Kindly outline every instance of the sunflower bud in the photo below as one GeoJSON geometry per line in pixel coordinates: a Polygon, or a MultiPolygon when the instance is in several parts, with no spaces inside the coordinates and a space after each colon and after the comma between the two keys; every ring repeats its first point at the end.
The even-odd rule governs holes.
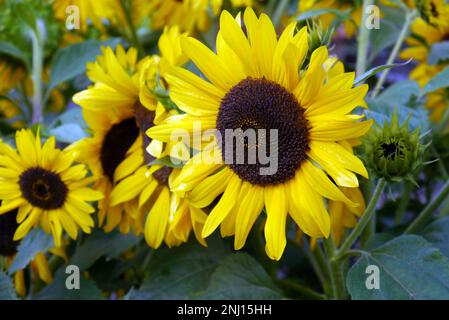
{"type": "Polygon", "coordinates": [[[312,53],[313,52],[320,47],[325,46],[329,46],[334,32],[334,27],[326,28],[322,26],[321,21],[315,21],[315,20],[308,24],[307,29],[309,30],[308,35],[309,53],[306,60],[309,60],[312,53]]]}
{"type": "Polygon", "coordinates": [[[423,154],[428,145],[424,145],[420,143],[419,128],[410,133],[408,126],[409,119],[406,120],[401,128],[397,113],[395,112],[390,123],[384,122],[383,128],[375,124],[364,140],[365,153],[364,157],[367,165],[373,173],[380,177],[384,178],[388,181],[400,181],[403,179],[407,179],[415,183],[413,176],[423,164],[423,154]]]}

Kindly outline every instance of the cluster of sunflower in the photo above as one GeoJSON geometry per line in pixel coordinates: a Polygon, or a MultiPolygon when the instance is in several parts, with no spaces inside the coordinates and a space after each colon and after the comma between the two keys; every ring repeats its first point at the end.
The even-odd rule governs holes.
{"type": "MultiPolygon", "coordinates": [[[[263,234],[266,255],[277,262],[284,256],[292,225],[296,237],[310,242],[312,249],[330,241],[337,257],[340,244],[345,250],[355,243],[348,242],[347,229],[356,227],[363,217],[374,213],[375,203],[367,207],[362,186],[379,177],[378,201],[385,182],[401,182],[405,177],[414,182],[423,161],[426,148],[421,142],[420,129],[409,132],[409,118],[401,125],[395,112],[383,127],[374,123],[367,105],[368,85],[338,59],[328,45],[331,37],[322,37],[322,30],[341,27],[347,38],[353,38],[361,27],[364,1],[310,0],[281,2],[272,19],[263,10],[276,8],[276,1],[234,0],[153,0],[149,1],[113,0],[89,1],[85,0],[23,1],[18,3],[33,6],[38,21],[46,25],[43,44],[41,68],[35,68],[35,45],[33,41],[32,67],[23,62],[17,51],[31,51],[27,41],[1,49],[3,44],[21,30],[13,28],[19,6],[12,1],[0,0],[2,22],[0,40],[0,112],[12,129],[0,139],[0,255],[8,257],[0,269],[11,267],[19,245],[33,230],[39,229],[52,236],[52,246],[29,259],[34,276],[49,284],[53,277],[49,255],[69,260],[65,247],[95,230],[142,236],[151,249],[180,246],[193,237],[205,248],[212,233],[232,238],[235,251],[244,248],[251,231],[263,234]],[[126,42],[101,47],[101,53],[87,63],[85,73],[90,83],[87,87],[71,84],[63,89],[52,86],[42,99],[39,88],[51,83],[49,60],[59,46],[65,48],[92,38],[105,38],[118,35],[126,42]],[[260,158],[253,163],[228,162],[228,141],[223,138],[228,130],[264,129],[266,139],[276,139],[277,146],[269,151],[276,155],[277,170],[267,175],[262,172],[266,164],[260,158]],[[63,90],[69,92],[75,105],[70,108],[81,110],[86,136],[73,142],[63,143],[47,131],[44,112],[60,113],[66,104],[63,90]],[[69,15],[78,15],[77,30],[60,35],[61,25],[69,15]],[[300,17],[318,9],[319,26],[305,26],[300,17]],[[141,41],[148,29],[155,35],[157,46],[141,41]],[[21,97],[26,107],[18,108],[17,95],[21,97]],[[215,35],[213,26],[215,19],[219,24],[215,35]],[[177,134],[185,133],[180,144],[177,134]]],[[[413,22],[407,48],[400,55],[401,59],[415,58],[418,63],[409,76],[423,87],[449,64],[447,59],[434,60],[430,48],[449,39],[449,4],[442,0],[404,1],[405,10],[421,13],[413,22]]],[[[446,87],[427,94],[426,103],[434,122],[447,122],[449,94],[446,87]]],[[[241,149],[246,160],[253,151],[262,152],[262,143],[253,144],[238,136],[229,153],[235,157],[241,149]]],[[[23,297],[27,291],[25,268],[14,272],[16,291],[23,297]]],[[[384,0],[378,3],[393,8],[400,6],[397,1],[384,0]]],[[[39,22],[34,40],[40,42],[39,22]]]]}

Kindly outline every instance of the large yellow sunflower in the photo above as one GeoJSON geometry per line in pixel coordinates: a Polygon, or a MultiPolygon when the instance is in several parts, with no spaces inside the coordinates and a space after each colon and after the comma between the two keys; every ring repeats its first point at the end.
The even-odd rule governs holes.
{"type": "Polygon", "coordinates": [[[60,248],[63,229],[72,239],[76,239],[80,227],[85,233],[89,233],[94,224],[91,215],[96,210],[87,202],[102,199],[102,194],[86,187],[93,179],[86,178],[87,170],[83,164],[74,164],[75,153],[65,150],[61,151],[55,147],[55,140],[52,136],[42,146],[39,134],[35,137],[31,130],[21,130],[16,132],[16,142],[17,150],[0,141],[0,199],[2,203],[0,207],[0,215],[18,208],[17,217],[18,227],[14,235],[14,240],[22,239],[30,229],[40,224],[45,232],[53,234],[55,245],[60,248]]]}
{"type": "MultiPolygon", "coordinates": [[[[328,237],[330,232],[330,220],[323,197],[344,202],[351,206],[358,206],[341,192],[337,186],[358,187],[357,173],[367,177],[367,172],[362,162],[342,145],[345,141],[363,136],[371,127],[372,121],[359,121],[363,116],[350,114],[358,106],[365,106],[364,97],[368,89],[366,85],[353,88],[354,73],[343,73],[342,63],[330,63],[327,48],[322,46],[313,52],[308,67],[302,66],[308,48],[306,27],[295,33],[296,23],[291,23],[278,38],[271,20],[264,13],[258,19],[251,8],[244,12],[245,33],[242,29],[239,15],[236,20],[225,10],[221,15],[216,54],[194,38],[183,39],[181,43],[184,52],[198,67],[208,81],[183,68],[173,67],[166,77],[170,87],[170,97],[187,114],[171,116],[163,123],[148,130],[149,137],[163,141],[171,141],[176,130],[184,129],[191,133],[200,125],[203,132],[209,128],[222,135],[226,129],[272,129],[278,132],[278,148],[271,153],[278,159],[278,170],[272,175],[262,175],[260,170],[264,165],[258,160],[253,164],[223,163],[226,147],[216,138],[213,143],[190,159],[172,185],[172,189],[177,192],[190,192],[190,203],[198,207],[206,207],[221,194],[221,198],[209,214],[202,232],[203,238],[208,236],[221,224],[222,235],[235,235],[235,248],[240,249],[244,244],[252,226],[264,207],[267,214],[265,228],[266,250],[269,257],[277,260],[281,258],[286,244],[285,230],[288,213],[305,233],[313,237],[328,237]]],[[[245,145],[245,139],[237,140],[232,152],[236,153],[237,145],[247,152],[258,145],[245,145]]]]}

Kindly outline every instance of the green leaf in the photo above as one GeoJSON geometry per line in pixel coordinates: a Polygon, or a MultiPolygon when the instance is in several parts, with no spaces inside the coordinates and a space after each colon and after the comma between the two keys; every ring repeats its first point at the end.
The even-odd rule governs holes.
{"type": "Polygon", "coordinates": [[[356,85],[364,82],[369,78],[373,76],[386,69],[391,69],[389,68],[404,66],[408,64],[411,60],[411,59],[403,63],[396,63],[383,65],[377,66],[358,76],[357,77],[354,82],[354,85],[356,85]]]}
{"type": "Polygon", "coordinates": [[[127,235],[124,235],[116,231],[108,233],[98,230],[97,230],[84,239],[85,240],[76,250],[70,260],[70,264],[78,266],[82,271],[87,269],[93,265],[97,260],[104,256],[108,259],[112,259],[136,244],[137,244],[140,239],[131,234],[127,235]]]}
{"type": "Polygon", "coordinates": [[[209,286],[206,291],[200,294],[197,298],[204,299],[219,300],[223,299],[240,300],[248,300],[255,299],[259,300],[270,299],[282,299],[282,295],[270,277],[254,258],[244,253],[237,253],[229,256],[224,259],[212,275],[209,286]]]}
{"type": "MultiPolygon", "coordinates": [[[[421,132],[426,132],[430,126],[428,111],[422,106],[415,108],[411,108],[396,102],[393,100],[389,101],[376,99],[366,98],[369,109],[364,111],[368,119],[374,119],[378,125],[383,126],[384,121],[390,122],[393,114],[397,112],[399,121],[402,125],[410,116],[409,123],[409,130],[414,130],[419,127],[421,132]]],[[[403,95],[406,95],[405,91],[403,95]]]]}
{"type": "Polygon", "coordinates": [[[12,279],[6,274],[4,272],[0,271],[0,300],[16,300],[17,298],[13,284],[12,279]]]}
{"type": "Polygon", "coordinates": [[[430,52],[428,56],[428,64],[432,65],[440,63],[444,63],[448,61],[449,59],[449,41],[443,41],[431,45],[430,52]]]}
{"type": "Polygon", "coordinates": [[[428,241],[440,250],[445,256],[449,258],[449,242],[448,238],[449,232],[449,217],[445,217],[440,219],[436,220],[427,226],[423,231],[421,235],[428,241]]]}
{"type": "Polygon", "coordinates": [[[80,273],[80,288],[71,290],[67,289],[66,284],[66,278],[71,274],[65,274],[66,266],[62,266],[54,275],[54,279],[52,283],[45,287],[32,298],[39,300],[99,300],[104,299],[102,293],[98,288],[95,283],[95,282],[87,278],[80,273]]]}
{"type": "Polygon", "coordinates": [[[77,124],[82,128],[84,129],[89,128],[88,127],[83,117],[82,113],[82,109],[79,107],[72,107],[74,108],[70,108],[66,111],[59,115],[55,123],[62,124],[73,123],[77,124]]]}
{"type": "Polygon", "coordinates": [[[42,230],[37,228],[31,230],[21,242],[18,248],[17,253],[8,271],[9,274],[13,274],[19,270],[24,269],[37,254],[41,252],[45,253],[54,246],[53,237],[42,230]]]}
{"type": "Polygon", "coordinates": [[[394,239],[379,247],[369,252],[364,252],[348,272],[346,284],[349,292],[353,299],[449,299],[449,261],[442,253],[423,238],[415,235],[405,235],[394,239]],[[370,274],[365,273],[370,265],[378,266],[380,289],[367,289],[366,282],[370,274]]]}
{"type": "Polygon", "coordinates": [[[449,66],[448,66],[440,72],[428,82],[421,92],[422,95],[435,91],[439,89],[449,87],[449,66]]]}
{"type": "Polygon", "coordinates": [[[26,54],[14,45],[10,43],[4,41],[0,41],[0,54],[8,55],[9,56],[18,60],[23,63],[29,69],[30,64],[26,55],[26,54]]]}
{"type": "Polygon", "coordinates": [[[60,49],[56,52],[51,64],[50,79],[47,90],[48,92],[61,83],[69,80],[85,72],[87,63],[95,60],[97,55],[101,55],[101,46],[109,46],[114,47],[119,43],[119,39],[112,39],[102,42],[95,40],[88,40],[80,43],[76,43],[60,49]]]}
{"type": "Polygon", "coordinates": [[[377,99],[391,104],[392,103],[399,107],[406,106],[410,105],[414,97],[418,97],[420,94],[420,87],[415,81],[411,80],[400,81],[396,82],[383,91],[377,98],[377,99]]]}
{"type": "Polygon", "coordinates": [[[69,143],[69,144],[82,139],[86,137],[87,135],[80,125],[73,123],[67,123],[53,129],[50,129],[49,132],[50,135],[54,135],[57,141],[60,142],[69,143]]]}
{"type": "Polygon", "coordinates": [[[312,18],[316,18],[322,15],[327,14],[333,14],[338,18],[341,20],[351,20],[352,18],[348,12],[344,12],[338,9],[326,8],[327,9],[323,9],[309,10],[301,14],[297,17],[296,16],[296,21],[301,22],[299,21],[304,21],[312,18]]]}
{"type": "Polygon", "coordinates": [[[148,276],[140,288],[136,290],[132,290],[128,295],[129,299],[148,300],[175,299],[190,299],[200,292],[206,290],[210,277],[218,265],[220,259],[224,256],[225,252],[220,239],[212,238],[208,238],[208,248],[205,248],[194,242],[190,242],[179,247],[170,249],[166,248],[158,249],[154,254],[148,266],[148,276]]]}
{"type": "Polygon", "coordinates": [[[398,28],[397,24],[392,21],[389,21],[384,19],[381,21],[381,25],[379,29],[372,29],[370,33],[370,52],[369,61],[371,61],[383,50],[395,44],[398,38],[400,32],[400,28],[398,28]]]}

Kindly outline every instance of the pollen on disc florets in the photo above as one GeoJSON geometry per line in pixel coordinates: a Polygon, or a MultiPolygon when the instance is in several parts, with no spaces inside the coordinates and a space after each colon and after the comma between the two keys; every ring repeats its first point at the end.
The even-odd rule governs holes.
{"type": "Polygon", "coordinates": [[[423,164],[423,155],[427,145],[420,144],[419,127],[411,133],[408,128],[408,120],[400,127],[397,113],[394,114],[390,123],[385,122],[382,128],[376,124],[371,131],[366,137],[363,142],[365,151],[363,156],[369,169],[378,176],[390,181],[399,181],[405,178],[414,181],[413,177],[423,164]]]}
{"type": "Polygon", "coordinates": [[[221,102],[217,118],[217,128],[221,135],[221,147],[223,159],[226,160],[228,153],[233,152],[232,159],[237,160],[237,150],[244,150],[244,163],[227,163],[230,168],[241,178],[253,184],[264,185],[283,183],[294,177],[296,171],[304,160],[309,149],[309,135],[308,122],[304,115],[304,110],[299,104],[295,96],[280,85],[272,81],[264,79],[246,78],[230,89],[221,102]],[[267,166],[257,158],[255,164],[248,161],[249,150],[257,151],[263,141],[268,155],[277,161],[277,171],[273,174],[262,175],[260,169],[267,166]],[[246,136],[236,136],[232,151],[227,148],[226,129],[240,129],[244,132],[249,129],[254,129],[256,133],[256,143],[251,144],[246,136]],[[277,144],[271,151],[270,142],[270,129],[277,130],[277,144]]]}

